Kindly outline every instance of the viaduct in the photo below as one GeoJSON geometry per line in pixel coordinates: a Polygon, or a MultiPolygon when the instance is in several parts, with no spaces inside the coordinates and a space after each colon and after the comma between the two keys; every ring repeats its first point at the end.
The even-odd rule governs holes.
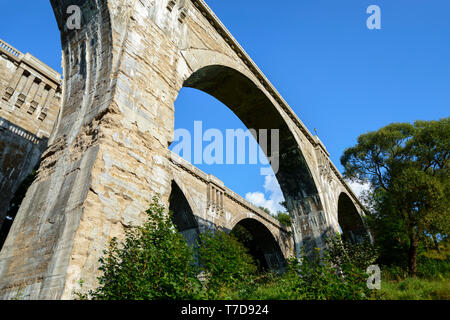
{"type": "Polygon", "coordinates": [[[325,238],[332,233],[342,232],[345,239],[358,242],[367,232],[363,222],[363,207],[330,160],[328,152],[317,136],[313,136],[269,81],[203,0],[50,0],[61,33],[63,77],[29,54],[24,54],[0,40],[0,226],[5,220],[9,202],[18,186],[40,160],[38,174],[22,203],[0,254],[0,299],[13,299],[19,291],[24,299],[73,299],[80,279],[84,279],[84,288],[94,288],[98,275],[99,258],[113,236],[123,238],[125,228],[142,223],[153,195],[160,194],[164,203],[174,212],[176,225],[189,242],[202,230],[219,227],[231,231],[239,224],[251,233],[258,250],[258,259],[270,268],[279,268],[289,256],[300,255],[302,248],[307,254],[317,247],[323,247],[325,238]],[[278,129],[280,133],[280,163],[276,175],[287,203],[293,224],[292,229],[283,225],[230,190],[218,179],[201,171],[167,149],[174,139],[174,103],[182,87],[196,88],[213,96],[229,107],[249,129],[278,129]],[[68,7],[74,5],[81,9],[81,29],[68,28],[68,7]]]}

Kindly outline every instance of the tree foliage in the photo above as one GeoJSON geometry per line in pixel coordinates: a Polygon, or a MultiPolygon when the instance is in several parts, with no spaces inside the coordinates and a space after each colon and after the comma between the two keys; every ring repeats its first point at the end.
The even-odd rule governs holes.
{"type": "Polygon", "coordinates": [[[278,288],[276,294],[277,298],[293,300],[356,300],[375,299],[379,298],[376,291],[369,289],[367,285],[368,276],[366,272],[366,268],[370,262],[376,258],[376,255],[367,254],[367,252],[372,252],[370,243],[365,243],[350,251],[346,251],[346,244],[341,241],[340,237],[329,238],[329,249],[322,252],[317,248],[312,256],[308,256],[304,255],[300,262],[296,259],[291,259],[288,264],[288,271],[279,280],[278,288]],[[362,261],[362,256],[370,256],[369,261],[362,261]]]}
{"type": "Polygon", "coordinates": [[[352,180],[360,182],[370,181],[373,188],[370,193],[370,207],[373,213],[368,217],[378,244],[382,247],[382,256],[386,261],[401,260],[406,261],[411,275],[415,275],[417,270],[417,256],[420,246],[427,237],[447,237],[449,230],[449,195],[450,188],[448,179],[449,173],[448,163],[450,152],[450,117],[436,121],[417,121],[413,124],[405,123],[394,123],[378,130],[359,136],[357,145],[346,150],[341,158],[341,162],[345,169],[345,176],[352,180]]]}

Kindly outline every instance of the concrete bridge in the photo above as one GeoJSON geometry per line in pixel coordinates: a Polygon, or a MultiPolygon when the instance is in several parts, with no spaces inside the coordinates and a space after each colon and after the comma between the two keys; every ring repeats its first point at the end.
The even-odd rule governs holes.
{"type": "Polygon", "coordinates": [[[51,0],[61,34],[64,70],[61,109],[42,159],[37,179],[30,188],[21,206],[0,256],[0,298],[11,298],[20,290],[26,299],[72,299],[81,278],[86,289],[95,287],[98,274],[98,259],[112,237],[123,237],[125,227],[142,223],[150,201],[156,193],[161,194],[164,202],[178,215],[177,225],[188,239],[203,228],[216,225],[230,230],[239,224],[249,230],[262,245],[260,256],[270,267],[276,265],[290,254],[300,255],[302,247],[308,253],[316,247],[323,247],[325,238],[332,232],[343,232],[344,238],[357,242],[365,233],[362,207],[331,161],[325,147],[316,136],[312,135],[282,97],[205,3],[199,0],[51,0]],[[174,103],[182,87],[192,87],[212,95],[230,108],[249,129],[278,129],[280,133],[280,164],[275,173],[286,200],[293,223],[292,234],[271,217],[258,210],[228,189],[214,177],[206,175],[167,150],[174,138],[174,103]],[[67,8],[77,4],[81,10],[81,29],[69,30],[67,8]]]}

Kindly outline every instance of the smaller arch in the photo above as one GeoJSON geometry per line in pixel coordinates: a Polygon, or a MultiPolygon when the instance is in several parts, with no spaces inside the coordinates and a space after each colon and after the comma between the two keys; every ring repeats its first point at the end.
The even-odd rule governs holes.
{"type": "Polygon", "coordinates": [[[266,270],[270,269],[280,271],[284,269],[286,265],[285,259],[279,245],[269,229],[262,223],[252,218],[247,218],[240,221],[235,225],[230,234],[234,236],[247,247],[250,253],[256,260],[258,262],[261,269],[266,270]]]}
{"type": "Polygon", "coordinates": [[[181,189],[175,181],[172,181],[172,189],[171,193],[169,197],[169,210],[173,213],[172,220],[178,231],[182,234],[186,241],[190,246],[195,246],[199,235],[199,229],[198,225],[197,220],[194,215],[191,207],[184,194],[181,189]]]}
{"type": "Polygon", "coordinates": [[[366,238],[368,234],[361,217],[356,207],[350,197],[346,193],[342,192],[339,196],[338,205],[338,222],[340,227],[342,231],[342,236],[343,240],[348,242],[355,243],[360,243],[366,238]]]}

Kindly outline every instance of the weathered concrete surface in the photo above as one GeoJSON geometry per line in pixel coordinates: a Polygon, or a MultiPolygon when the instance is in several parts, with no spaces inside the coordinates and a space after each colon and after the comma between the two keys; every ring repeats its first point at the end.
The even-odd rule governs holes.
{"type": "MultiPolygon", "coordinates": [[[[271,84],[202,0],[130,0],[51,0],[62,35],[64,80],[62,109],[41,164],[38,177],[25,198],[0,257],[0,298],[12,298],[20,288],[23,296],[30,299],[72,299],[74,291],[79,289],[76,281],[83,279],[86,290],[96,285],[98,259],[111,237],[123,237],[124,227],[141,223],[152,197],[158,192],[168,204],[174,180],[190,202],[196,217],[230,228],[243,216],[258,221],[277,238],[283,233],[243,204],[230,204],[239,197],[217,196],[211,204],[210,179],[192,179],[192,174],[183,171],[167,150],[174,136],[174,102],[183,85],[197,88],[214,96],[229,106],[248,127],[280,130],[280,165],[277,176],[294,222],[293,230],[296,254],[303,246],[308,253],[315,247],[321,247],[326,234],[339,230],[339,222],[338,205],[340,195],[345,192],[352,203],[353,220],[361,220],[362,207],[329,159],[329,155],[319,140],[310,133],[271,84]],[[67,5],[80,4],[82,11],[82,30],[67,30],[65,25],[67,5]],[[213,216],[208,208],[215,208],[213,216]]],[[[354,233],[363,233],[359,228],[353,228],[354,233]]],[[[213,183],[217,190],[221,188],[220,183],[213,183]]]]}
{"type": "Polygon", "coordinates": [[[21,183],[38,163],[40,156],[47,146],[47,142],[59,111],[60,103],[60,75],[28,53],[24,54],[17,50],[0,39],[0,228],[1,228],[8,209],[9,204],[15,192],[21,183]]]}

